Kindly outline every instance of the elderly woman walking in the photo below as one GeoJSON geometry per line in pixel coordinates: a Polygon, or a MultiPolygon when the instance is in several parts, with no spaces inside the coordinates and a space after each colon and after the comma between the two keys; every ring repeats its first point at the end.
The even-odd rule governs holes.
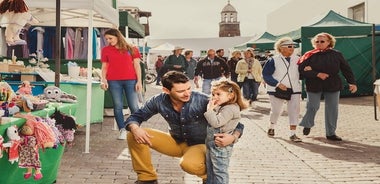
{"type": "Polygon", "coordinates": [[[348,83],[349,89],[351,93],[355,93],[357,89],[356,83],[353,72],[348,63],[340,52],[334,49],[336,41],[332,35],[327,33],[318,33],[311,41],[314,49],[307,52],[301,57],[298,63],[301,76],[305,78],[306,89],[307,93],[307,99],[306,112],[299,125],[304,127],[303,132],[304,135],[308,135],[315,122],[314,118],[320,106],[321,97],[323,94],[325,101],[325,123],[326,139],[333,141],[342,141],[342,138],[336,135],[338,112],[338,108],[340,92],[343,88],[342,80],[339,75],[340,71],[348,83]]]}
{"type": "Polygon", "coordinates": [[[287,100],[287,108],[289,120],[290,140],[294,142],[299,142],[303,141],[296,135],[296,128],[299,120],[298,119],[300,111],[301,84],[299,80],[299,75],[297,61],[298,63],[299,57],[294,54],[294,50],[295,44],[292,39],[288,37],[285,37],[278,40],[275,44],[274,48],[278,54],[268,61],[265,65],[263,69],[263,78],[267,85],[267,89],[271,106],[270,121],[270,125],[267,134],[272,138],[275,134],[275,126],[282,111],[283,103],[287,100]],[[276,90],[290,91],[289,95],[290,99],[285,99],[276,95],[276,90]]]}

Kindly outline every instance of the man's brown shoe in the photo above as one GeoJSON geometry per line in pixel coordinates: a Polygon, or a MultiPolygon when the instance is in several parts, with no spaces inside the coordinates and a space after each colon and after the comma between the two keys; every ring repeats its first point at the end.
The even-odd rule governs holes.
{"type": "Polygon", "coordinates": [[[274,129],[268,129],[267,135],[271,137],[272,137],[276,134],[275,133],[274,129]]]}

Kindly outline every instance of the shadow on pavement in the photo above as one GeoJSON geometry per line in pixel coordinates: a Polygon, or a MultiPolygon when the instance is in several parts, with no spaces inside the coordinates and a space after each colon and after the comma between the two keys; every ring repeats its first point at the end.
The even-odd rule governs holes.
{"type": "Polygon", "coordinates": [[[295,143],[289,140],[281,138],[275,138],[277,139],[281,139],[291,144],[302,148],[310,151],[316,153],[320,154],[330,159],[347,161],[351,162],[372,163],[376,164],[380,164],[380,147],[351,141],[344,140],[340,142],[330,141],[323,137],[308,137],[313,140],[319,142],[315,143],[307,142],[295,143]]]}

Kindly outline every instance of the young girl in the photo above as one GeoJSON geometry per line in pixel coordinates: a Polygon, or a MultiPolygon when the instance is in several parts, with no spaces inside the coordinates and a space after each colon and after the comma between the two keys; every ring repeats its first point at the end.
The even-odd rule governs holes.
{"type": "MultiPolygon", "coordinates": [[[[216,147],[214,139],[214,134],[219,133],[232,133],[241,118],[240,111],[248,107],[247,105],[243,100],[239,86],[235,82],[224,80],[220,80],[212,83],[212,99],[208,102],[207,110],[204,115],[209,124],[207,129],[206,146],[207,149],[206,154],[207,176],[207,184],[227,184],[229,180],[228,169],[229,163],[229,159],[232,153],[233,143],[225,147],[216,147]]],[[[238,139],[238,137],[235,137],[235,144],[238,139]]]]}

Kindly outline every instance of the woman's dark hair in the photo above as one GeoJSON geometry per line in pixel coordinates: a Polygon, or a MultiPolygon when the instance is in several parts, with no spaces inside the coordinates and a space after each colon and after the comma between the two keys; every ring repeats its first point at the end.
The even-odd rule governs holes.
{"type": "Polygon", "coordinates": [[[171,90],[173,86],[174,83],[186,83],[190,80],[189,79],[186,75],[181,72],[175,71],[169,71],[162,76],[161,81],[162,85],[169,90],[171,90]]]}

